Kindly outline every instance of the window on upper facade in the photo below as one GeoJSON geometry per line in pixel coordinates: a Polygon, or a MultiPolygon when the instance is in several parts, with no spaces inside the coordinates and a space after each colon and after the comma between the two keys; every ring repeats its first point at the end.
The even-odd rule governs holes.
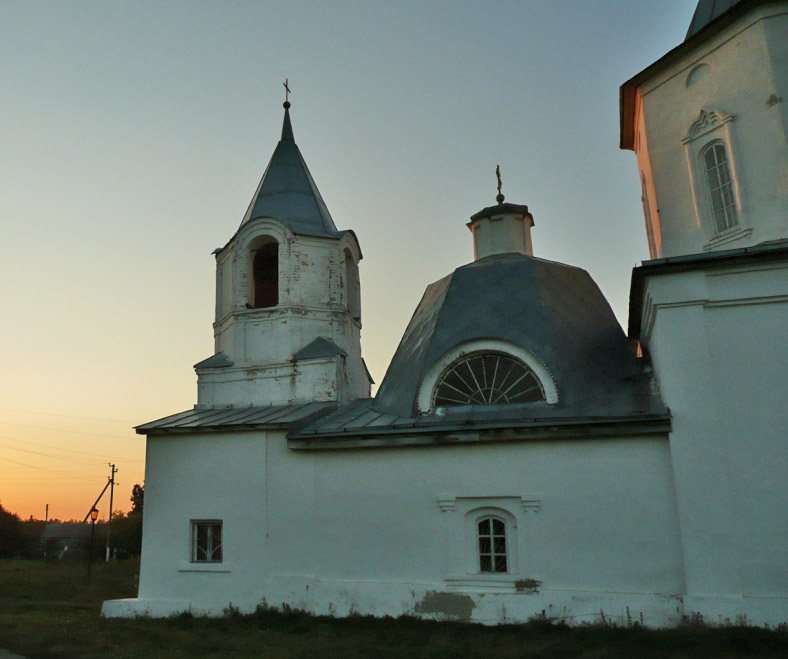
{"type": "Polygon", "coordinates": [[[703,248],[706,252],[751,236],[752,227],[748,226],[743,198],[746,198],[746,190],[741,189],[744,181],[737,179],[738,160],[735,145],[734,116],[715,111],[702,109],[682,141],[685,146],[698,227],[703,227],[706,239],[703,248]]]}
{"type": "Polygon", "coordinates": [[[278,242],[268,242],[259,247],[254,254],[253,265],[253,308],[260,308],[272,307],[278,305],[278,282],[279,278],[278,255],[278,242]]]}
{"type": "Polygon", "coordinates": [[[532,370],[521,361],[502,353],[476,353],[464,357],[450,365],[440,377],[434,391],[432,406],[474,405],[489,405],[545,401],[545,394],[541,383],[532,370]]]}
{"type": "Polygon", "coordinates": [[[222,539],[222,522],[217,520],[209,520],[205,521],[192,521],[191,526],[191,562],[222,562],[223,558],[222,539]]]}
{"type": "Polygon", "coordinates": [[[485,517],[478,521],[477,526],[478,545],[479,571],[483,573],[508,573],[507,543],[506,532],[506,523],[503,519],[496,517],[485,517]]]}
{"type": "Polygon", "coordinates": [[[701,152],[702,165],[704,169],[715,226],[717,233],[721,233],[739,224],[738,223],[735,198],[728,156],[725,146],[720,140],[712,143],[701,152]]]}

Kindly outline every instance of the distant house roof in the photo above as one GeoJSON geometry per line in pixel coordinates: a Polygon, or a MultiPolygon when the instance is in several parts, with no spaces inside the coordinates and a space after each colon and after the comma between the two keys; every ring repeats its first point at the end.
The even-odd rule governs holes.
{"type": "Polygon", "coordinates": [[[85,541],[90,537],[91,529],[91,525],[86,523],[70,522],[51,522],[46,524],[42,532],[41,541],[60,540],[85,541]]]}
{"type": "Polygon", "coordinates": [[[241,224],[241,226],[254,219],[261,217],[273,217],[286,225],[296,234],[333,238],[340,238],[344,232],[338,231],[323,199],[295,142],[289,112],[289,103],[286,105],[281,138],[275,149],[241,224]]]}

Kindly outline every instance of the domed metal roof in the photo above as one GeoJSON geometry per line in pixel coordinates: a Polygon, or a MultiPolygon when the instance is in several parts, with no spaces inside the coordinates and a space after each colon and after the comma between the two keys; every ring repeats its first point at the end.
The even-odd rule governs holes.
{"type": "Polygon", "coordinates": [[[482,339],[501,340],[525,349],[543,363],[554,379],[559,395],[558,404],[528,403],[530,417],[608,417],[666,410],[661,402],[653,395],[623,332],[608,303],[591,277],[582,269],[516,253],[507,253],[487,257],[462,267],[428,287],[406,330],[374,401],[375,409],[404,417],[418,417],[417,401],[421,384],[430,369],[448,352],[461,344],[482,339]]]}

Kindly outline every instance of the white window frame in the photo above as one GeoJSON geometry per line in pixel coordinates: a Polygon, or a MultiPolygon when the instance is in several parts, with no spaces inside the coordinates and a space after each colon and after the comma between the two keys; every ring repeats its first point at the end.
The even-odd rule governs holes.
{"type": "Polygon", "coordinates": [[[743,195],[737,171],[736,152],[733,133],[734,116],[715,111],[702,109],[698,117],[691,125],[686,136],[682,139],[685,149],[697,223],[705,233],[704,251],[708,251],[749,236],[753,230],[748,224],[742,201],[743,195]],[[705,153],[716,144],[722,145],[726,153],[737,224],[723,230],[718,230],[704,158],[705,153]]]}
{"type": "Polygon", "coordinates": [[[214,519],[190,520],[190,563],[213,564],[223,563],[224,557],[224,532],[222,520],[214,519]],[[204,553],[213,555],[217,549],[221,550],[221,555],[219,559],[209,558],[200,558],[198,550],[198,531],[201,526],[206,526],[210,529],[207,535],[208,545],[204,553]],[[213,546],[213,527],[218,525],[221,530],[220,534],[221,536],[218,546],[213,546]]]}
{"type": "Polygon", "coordinates": [[[477,543],[476,548],[479,574],[509,574],[510,563],[509,548],[509,525],[502,515],[490,514],[475,518],[477,543]],[[503,537],[503,551],[496,551],[495,539],[503,537]],[[503,557],[506,570],[496,570],[498,557],[503,557]],[[489,540],[490,545],[489,552],[483,552],[481,545],[484,539],[489,540]],[[495,521],[503,525],[503,534],[495,534],[495,521]],[[490,562],[490,570],[485,570],[482,564],[484,558],[489,556],[490,562]],[[486,522],[488,532],[483,533],[479,527],[486,522]]]}
{"type": "Polygon", "coordinates": [[[432,365],[420,384],[417,400],[417,405],[420,412],[426,413],[431,410],[435,387],[448,367],[461,358],[476,352],[495,352],[502,353],[522,362],[532,371],[541,384],[545,395],[545,401],[549,404],[556,404],[560,400],[555,380],[546,365],[529,351],[524,348],[502,340],[494,339],[478,339],[456,346],[447,352],[432,365]]]}
{"type": "Polygon", "coordinates": [[[706,183],[705,189],[709,197],[709,204],[712,214],[714,229],[717,235],[727,232],[739,226],[738,212],[731,172],[729,152],[723,140],[714,140],[703,147],[699,154],[699,166],[704,171],[706,183]],[[714,159],[713,175],[709,169],[707,160],[710,153],[714,159]],[[714,200],[714,191],[720,192],[719,200],[722,205],[717,209],[714,200]],[[718,218],[721,211],[726,226],[720,228],[718,218]],[[723,170],[727,173],[728,182],[722,182],[721,177],[723,170]],[[724,159],[718,158],[718,154],[721,149],[724,159]],[[726,196],[730,201],[726,204],[726,196]]]}
{"type": "Polygon", "coordinates": [[[454,405],[483,404],[506,404],[510,402],[545,402],[544,387],[534,372],[523,362],[506,353],[487,350],[465,354],[447,366],[441,374],[433,388],[431,407],[454,405]],[[532,386],[525,392],[538,391],[539,399],[531,401],[510,401],[506,399],[508,392],[518,384],[525,381],[532,382],[532,386]],[[477,361],[485,357],[496,357],[496,364],[491,378],[487,379],[487,373],[476,375],[470,365],[471,360],[477,361]],[[468,390],[460,390],[445,380],[453,373],[457,375],[468,390]],[[444,382],[451,391],[448,396],[444,393],[441,397],[445,399],[453,395],[452,402],[437,403],[439,392],[444,382]],[[470,399],[478,396],[484,401],[485,387],[492,381],[492,385],[486,390],[489,394],[487,402],[470,402],[470,399]],[[500,368],[501,359],[512,364],[507,371],[500,368]],[[510,383],[508,379],[511,373],[520,368],[524,371],[518,378],[516,371],[510,383]],[[501,390],[493,386],[500,385],[502,381],[505,389],[501,390]],[[495,400],[491,400],[494,393],[498,394],[495,400]],[[458,399],[469,397],[468,402],[458,399]],[[503,373],[503,377],[499,380],[498,373],[503,373]],[[460,368],[465,365],[465,369],[460,368]]]}

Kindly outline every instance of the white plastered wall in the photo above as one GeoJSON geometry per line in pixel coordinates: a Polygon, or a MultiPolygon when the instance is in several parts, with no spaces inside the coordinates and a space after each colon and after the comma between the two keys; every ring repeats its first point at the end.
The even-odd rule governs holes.
{"type": "Polygon", "coordinates": [[[287,449],[283,431],[151,437],[148,443],[145,526],[139,599],[106,603],[105,615],[161,614],[189,608],[219,614],[230,602],[248,611],[264,600],[275,607],[285,603],[319,613],[342,615],[354,612],[382,615],[411,614],[475,620],[491,623],[526,619],[545,610],[575,622],[598,618],[600,609],[612,617],[643,613],[648,624],[674,624],[683,584],[676,513],[667,441],[659,435],[610,440],[543,441],[463,446],[316,452],[287,449]],[[490,575],[477,572],[468,513],[497,511],[510,522],[512,575],[490,575]],[[213,567],[189,564],[189,520],[221,519],[224,526],[224,562],[213,567]]]}
{"type": "Polygon", "coordinates": [[[785,558],[788,535],[784,512],[788,509],[788,481],[785,477],[788,456],[785,366],[788,362],[788,264],[768,263],[728,267],[707,272],[700,270],[664,275],[647,280],[642,341],[651,356],[663,399],[672,411],[673,429],[670,440],[675,477],[687,583],[686,609],[699,611],[712,620],[746,613],[752,621],[773,623],[788,620],[788,569],[785,558]]]}

